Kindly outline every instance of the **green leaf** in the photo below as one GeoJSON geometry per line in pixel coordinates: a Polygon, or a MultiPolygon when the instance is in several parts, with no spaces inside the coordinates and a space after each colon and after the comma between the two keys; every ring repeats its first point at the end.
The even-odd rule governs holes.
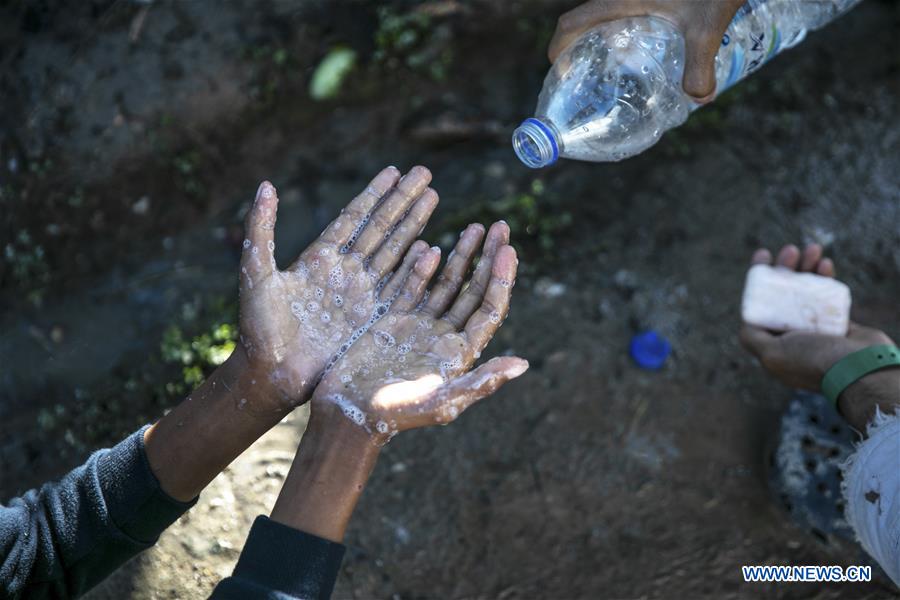
{"type": "Polygon", "coordinates": [[[309,91],[311,97],[316,100],[325,100],[335,97],[339,92],[344,81],[355,65],[356,59],[356,53],[352,49],[341,47],[335,47],[328,53],[316,68],[311,81],[309,91]]]}

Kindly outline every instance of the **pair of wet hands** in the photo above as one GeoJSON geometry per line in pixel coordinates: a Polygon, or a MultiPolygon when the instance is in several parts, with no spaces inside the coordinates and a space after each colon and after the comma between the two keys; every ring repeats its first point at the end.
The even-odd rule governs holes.
{"type": "Polygon", "coordinates": [[[487,232],[479,223],[466,227],[436,280],[431,284],[441,262],[441,250],[417,239],[438,203],[438,194],[429,187],[431,172],[418,165],[402,176],[394,166],[383,169],[322,233],[286,270],[276,266],[274,229],[278,204],[277,190],[268,182],[262,182],[247,217],[241,264],[240,291],[240,342],[254,372],[267,378],[277,393],[267,406],[248,407],[254,410],[288,411],[312,397],[313,411],[336,408],[369,433],[373,440],[383,444],[399,431],[454,420],[464,409],[524,372],[529,363],[517,357],[498,357],[470,370],[507,315],[518,263],[515,251],[509,244],[510,229],[505,222],[494,223],[487,232]]]}

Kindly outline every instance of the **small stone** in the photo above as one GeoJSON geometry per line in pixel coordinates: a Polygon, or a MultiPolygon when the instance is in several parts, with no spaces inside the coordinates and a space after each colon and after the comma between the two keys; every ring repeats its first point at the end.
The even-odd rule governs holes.
{"type": "Polygon", "coordinates": [[[143,196],[137,201],[132,205],[132,212],[138,216],[142,216],[146,215],[149,211],[151,206],[151,202],[149,196],[143,196]]]}
{"type": "Polygon", "coordinates": [[[613,281],[617,287],[625,289],[633,289],[637,287],[638,281],[636,274],[631,271],[625,269],[621,269],[615,273],[613,277],[613,281]]]}
{"type": "Polygon", "coordinates": [[[540,278],[535,285],[535,293],[540,296],[547,298],[556,298],[565,294],[567,290],[567,286],[562,283],[553,281],[546,278],[540,278]]]}

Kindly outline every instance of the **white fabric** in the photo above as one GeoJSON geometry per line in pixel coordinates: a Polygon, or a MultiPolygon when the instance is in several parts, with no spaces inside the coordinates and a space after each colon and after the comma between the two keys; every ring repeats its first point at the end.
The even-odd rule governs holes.
{"type": "Polygon", "coordinates": [[[885,415],[879,411],[868,428],[868,438],[860,444],[843,468],[844,474],[843,489],[846,506],[845,516],[861,544],[871,557],[875,559],[896,585],[900,586],[900,407],[893,415],[885,415]]]}

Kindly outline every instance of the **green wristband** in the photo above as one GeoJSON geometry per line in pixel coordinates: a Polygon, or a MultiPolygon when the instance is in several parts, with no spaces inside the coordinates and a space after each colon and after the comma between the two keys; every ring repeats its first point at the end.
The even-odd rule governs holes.
{"type": "Polygon", "coordinates": [[[892,345],[876,345],[857,351],[846,356],[833,365],[826,373],[822,381],[821,387],[823,395],[836,405],[838,397],[848,386],[869,373],[891,366],[900,366],[900,348],[892,345]]]}

